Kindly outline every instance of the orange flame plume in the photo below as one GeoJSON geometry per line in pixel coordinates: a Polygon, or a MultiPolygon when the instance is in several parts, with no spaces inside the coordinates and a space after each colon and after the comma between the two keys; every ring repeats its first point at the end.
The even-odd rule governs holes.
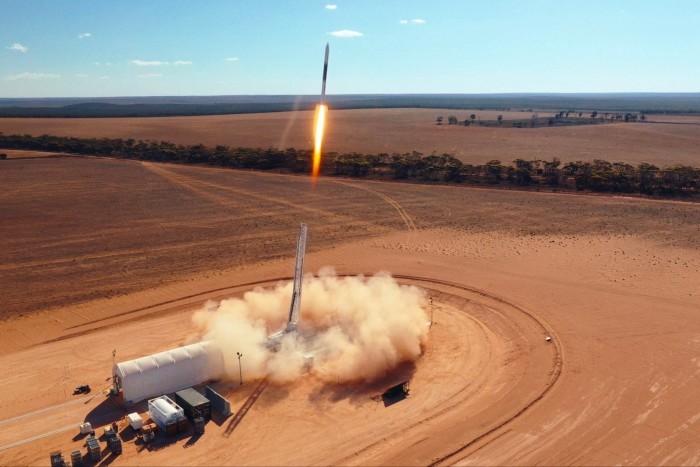
{"type": "Polygon", "coordinates": [[[320,171],[322,155],[322,146],[326,115],[327,111],[327,105],[323,104],[319,104],[316,109],[314,129],[314,150],[312,164],[312,178],[316,180],[320,171]]]}

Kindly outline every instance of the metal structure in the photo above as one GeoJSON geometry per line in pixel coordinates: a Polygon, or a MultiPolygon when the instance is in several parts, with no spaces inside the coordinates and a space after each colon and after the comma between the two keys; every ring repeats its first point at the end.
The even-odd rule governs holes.
{"type": "Polygon", "coordinates": [[[285,329],[285,333],[296,332],[299,320],[303,273],[304,258],[305,254],[307,231],[307,225],[302,222],[297,242],[295,272],[294,279],[293,292],[287,327],[285,329]]]}
{"type": "Polygon", "coordinates": [[[241,359],[243,355],[241,352],[237,352],[237,355],[239,364],[239,368],[240,384],[241,385],[243,384],[242,373],[242,368],[241,359]]]}
{"type": "Polygon", "coordinates": [[[307,230],[307,225],[302,222],[297,243],[295,269],[293,291],[288,320],[288,322],[284,330],[278,332],[268,337],[267,343],[267,347],[271,349],[276,349],[280,344],[282,337],[291,333],[296,333],[300,317],[300,307],[302,287],[304,259],[306,246],[307,230]]]}
{"type": "Polygon", "coordinates": [[[220,412],[223,417],[227,417],[232,415],[231,407],[230,402],[210,387],[206,385],[205,390],[205,397],[210,401],[212,406],[216,411],[220,412]]]}

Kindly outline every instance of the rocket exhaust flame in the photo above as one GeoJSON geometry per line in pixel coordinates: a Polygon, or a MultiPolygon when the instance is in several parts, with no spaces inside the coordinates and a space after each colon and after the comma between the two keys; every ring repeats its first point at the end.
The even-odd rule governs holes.
{"type": "Polygon", "coordinates": [[[322,152],[322,147],[323,137],[327,107],[325,104],[319,104],[316,109],[314,128],[314,148],[312,166],[312,176],[314,180],[317,178],[320,172],[322,152]]]}
{"type": "Polygon", "coordinates": [[[314,123],[314,148],[312,164],[312,178],[315,182],[320,172],[322,153],[322,145],[326,114],[328,109],[325,103],[326,82],[329,56],[329,44],[327,44],[325,50],[322,84],[321,101],[317,108],[314,123]]]}

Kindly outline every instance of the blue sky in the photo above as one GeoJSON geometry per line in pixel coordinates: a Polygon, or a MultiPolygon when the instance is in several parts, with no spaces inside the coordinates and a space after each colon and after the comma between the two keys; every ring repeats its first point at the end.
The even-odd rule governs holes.
{"type": "Polygon", "coordinates": [[[700,92],[700,0],[602,0],[572,1],[550,0],[422,0],[89,0],[1,0],[0,5],[0,97],[57,97],[262,94],[313,94],[320,93],[324,46],[330,41],[328,94],[396,93],[603,92],[700,92]]]}

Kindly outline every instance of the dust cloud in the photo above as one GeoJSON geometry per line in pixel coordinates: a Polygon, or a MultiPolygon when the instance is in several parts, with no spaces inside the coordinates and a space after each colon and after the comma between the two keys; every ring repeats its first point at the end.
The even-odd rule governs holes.
{"type": "Polygon", "coordinates": [[[317,276],[305,275],[303,283],[299,329],[298,336],[290,334],[283,337],[277,352],[266,349],[267,337],[285,327],[288,317],[293,285],[291,281],[269,289],[257,288],[244,294],[242,299],[225,299],[218,303],[210,301],[192,317],[200,337],[215,342],[223,351],[225,363],[225,377],[236,380],[239,376],[238,352],[242,354],[241,362],[244,379],[267,377],[274,383],[289,382],[308,372],[327,382],[370,382],[385,375],[401,363],[416,360],[421,354],[428,338],[428,318],[424,309],[425,295],[420,288],[400,284],[387,273],[379,273],[373,276],[338,277],[332,268],[323,268],[317,276]]]}

